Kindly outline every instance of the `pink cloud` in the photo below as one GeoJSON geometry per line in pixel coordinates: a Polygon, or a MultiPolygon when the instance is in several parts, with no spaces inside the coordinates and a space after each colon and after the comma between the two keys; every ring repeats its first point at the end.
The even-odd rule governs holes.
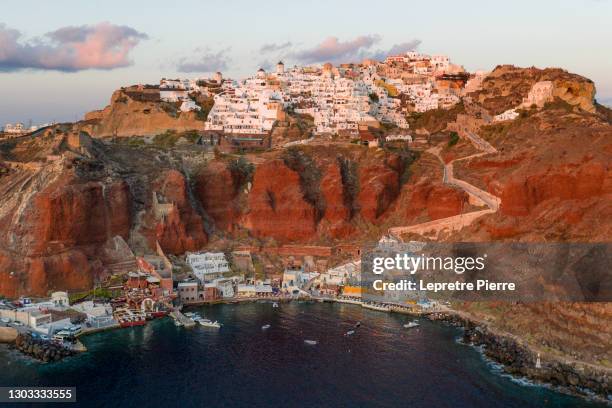
{"type": "Polygon", "coordinates": [[[21,41],[23,35],[17,30],[11,29],[0,23],[0,71],[14,71],[22,69],[38,69],[45,70],[74,71],[90,69],[112,69],[132,65],[129,56],[131,51],[140,41],[149,38],[146,34],[139,32],[131,27],[114,25],[106,22],[94,25],[72,26],[62,28],[46,34],[42,37],[21,41]]]}
{"type": "Polygon", "coordinates": [[[367,35],[360,36],[352,40],[342,42],[336,37],[329,37],[318,45],[311,49],[304,50],[296,53],[294,57],[298,60],[305,63],[350,61],[360,59],[362,55],[376,43],[380,41],[379,35],[367,35]]]}
{"type": "Polygon", "coordinates": [[[421,42],[417,39],[394,45],[388,49],[376,49],[373,47],[381,41],[380,35],[362,35],[351,40],[341,41],[336,37],[331,36],[327,38],[315,47],[291,53],[289,56],[300,62],[308,64],[311,63],[330,62],[334,63],[349,62],[358,62],[366,58],[370,58],[381,60],[392,54],[397,54],[416,49],[421,42]]]}

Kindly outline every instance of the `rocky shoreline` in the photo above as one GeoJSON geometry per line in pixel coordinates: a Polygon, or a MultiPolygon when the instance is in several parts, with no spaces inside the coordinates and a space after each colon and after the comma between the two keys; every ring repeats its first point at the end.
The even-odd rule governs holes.
{"type": "Polygon", "coordinates": [[[28,356],[43,362],[51,362],[58,361],[66,357],[74,355],[75,351],[54,343],[37,339],[28,334],[19,334],[14,342],[10,347],[28,356]]]}
{"type": "Polygon", "coordinates": [[[612,402],[612,377],[608,371],[583,363],[565,361],[549,355],[540,356],[540,365],[537,364],[539,353],[532,350],[513,336],[496,333],[485,325],[455,313],[434,313],[427,316],[431,321],[441,321],[464,329],[462,341],[466,344],[482,347],[485,356],[498,363],[502,364],[504,371],[514,376],[525,377],[536,382],[553,386],[564,392],[607,402],[612,402]]]}

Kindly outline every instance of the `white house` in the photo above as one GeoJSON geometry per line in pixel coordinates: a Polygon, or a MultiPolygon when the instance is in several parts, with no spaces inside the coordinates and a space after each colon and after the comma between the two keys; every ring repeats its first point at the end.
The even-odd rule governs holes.
{"type": "Polygon", "coordinates": [[[69,306],[69,298],[67,293],[65,292],[57,291],[59,292],[53,292],[51,295],[51,300],[55,306],[60,307],[65,307],[69,306]]]}
{"type": "Polygon", "coordinates": [[[216,278],[222,277],[225,273],[230,272],[229,264],[224,253],[220,252],[215,253],[211,252],[207,252],[203,253],[187,253],[186,261],[192,269],[195,276],[202,282],[210,281],[216,278]]]}

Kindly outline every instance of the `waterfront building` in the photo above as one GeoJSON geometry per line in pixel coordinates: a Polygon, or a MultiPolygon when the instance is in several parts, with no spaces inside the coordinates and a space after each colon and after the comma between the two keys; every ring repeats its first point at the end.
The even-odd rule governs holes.
{"type": "Polygon", "coordinates": [[[204,294],[199,288],[198,282],[194,281],[188,281],[184,282],[179,282],[177,288],[178,295],[179,299],[183,304],[196,303],[204,300],[204,294]]]}
{"type": "Polygon", "coordinates": [[[218,278],[231,271],[227,260],[224,253],[220,252],[215,253],[209,252],[203,253],[187,253],[186,260],[187,263],[191,268],[195,276],[203,283],[218,278]]]}
{"type": "Polygon", "coordinates": [[[57,292],[53,292],[51,295],[51,300],[57,308],[58,307],[68,307],[69,305],[69,298],[67,292],[59,291],[57,292]]]}
{"type": "Polygon", "coordinates": [[[101,328],[113,325],[117,323],[113,317],[111,304],[107,303],[95,303],[92,301],[87,301],[76,304],[71,308],[86,315],[86,321],[92,328],[101,328]]]}

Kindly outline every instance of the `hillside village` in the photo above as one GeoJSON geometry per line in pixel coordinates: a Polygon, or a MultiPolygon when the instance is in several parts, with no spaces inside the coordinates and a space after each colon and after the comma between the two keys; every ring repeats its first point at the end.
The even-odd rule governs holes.
{"type": "Polygon", "coordinates": [[[390,56],[383,63],[368,59],[359,64],[342,64],[336,67],[329,63],[320,66],[294,67],[287,69],[282,61],[277,62],[274,72],[267,72],[260,68],[254,76],[241,81],[226,79],[218,71],[213,78],[194,80],[162,80],[160,84],[160,100],[170,102],[181,102],[180,110],[184,111],[201,109],[189,95],[200,94],[214,98],[214,105],[206,120],[205,130],[233,134],[256,135],[268,133],[277,120],[283,120],[285,110],[311,116],[314,121],[316,135],[358,134],[359,126],[376,126],[380,123],[392,125],[400,129],[408,129],[408,124],[404,116],[411,112],[423,112],[434,109],[451,107],[459,101],[465,85],[472,76],[476,82],[481,74],[471,76],[460,66],[451,63],[447,56],[432,56],[411,52],[402,55],[390,56]]]}
{"type": "Polygon", "coordinates": [[[110,104],[102,110],[89,112],[79,124],[80,129],[95,137],[115,137],[154,136],[169,132],[197,132],[199,144],[217,145],[223,151],[261,151],[286,145],[307,143],[313,140],[333,140],[356,141],[374,148],[387,140],[415,141],[418,137],[428,137],[431,132],[421,126],[411,127],[418,118],[430,112],[451,112],[449,117],[458,116],[459,129],[445,129],[459,132],[473,126],[473,120],[479,120],[478,125],[516,119],[521,109],[539,108],[554,98],[552,81],[539,81],[522,101],[502,112],[473,114],[463,111],[474,105],[470,95],[482,92],[482,84],[489,73],[481,71],[470,73],[444,55],[428,55],[411,51],[403,54],[388,56],[384,61],[364,60],[360,63],[327,64],[288,67],[280,60],[270,73],[261,68],[253,76],[240,80],[225,78],[220,71],[210,77],[188,78],[161,78],[159,85],[135,85],[122,88],[114,93],[110,104]],[[291,133],[290,129],[297,126],[299,131],[291,133]]]}

